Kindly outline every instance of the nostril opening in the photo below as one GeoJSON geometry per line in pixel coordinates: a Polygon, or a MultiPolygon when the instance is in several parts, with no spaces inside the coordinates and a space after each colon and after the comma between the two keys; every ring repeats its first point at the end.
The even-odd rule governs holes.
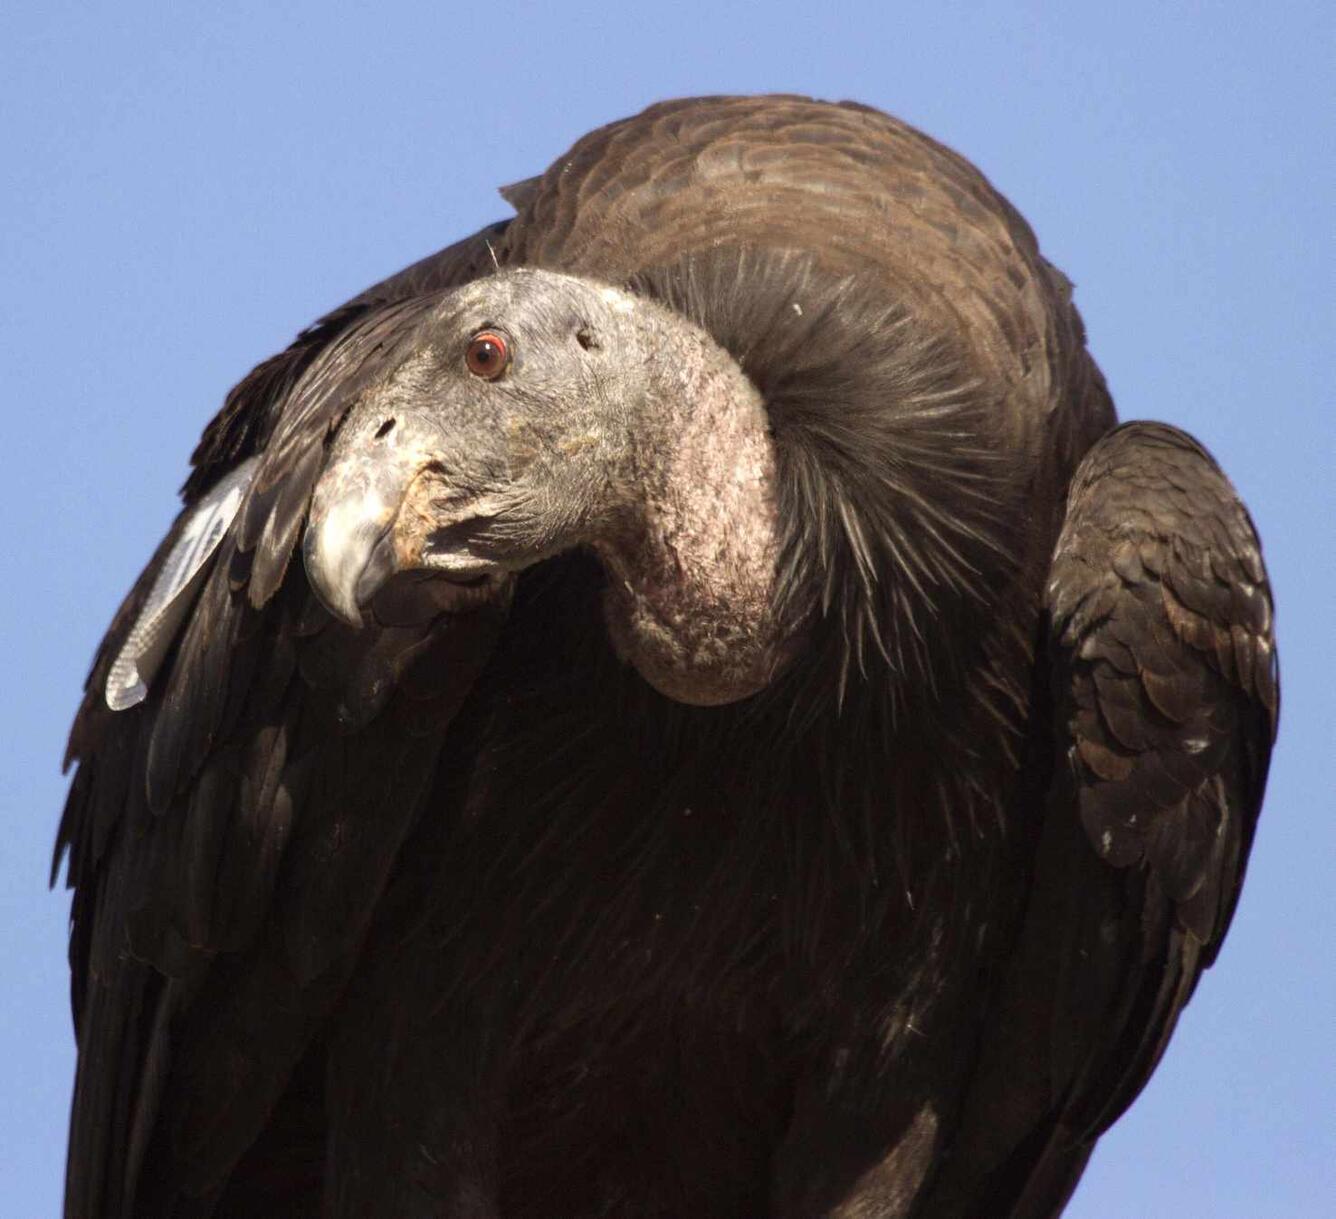
{"type": "Polygon", "coordinates": [[[375,434],[375,439],[379,440],[382,439],[392,431],[396,424],[396,420],[392,417],[383,421],[375,434]]]}

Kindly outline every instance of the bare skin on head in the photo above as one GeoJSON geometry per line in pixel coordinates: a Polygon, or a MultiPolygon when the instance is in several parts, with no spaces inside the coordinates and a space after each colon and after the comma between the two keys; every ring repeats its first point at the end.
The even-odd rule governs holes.
{"type": "Polygon", "coordinates": [[[305,543],[305,564],[313,586],[332,611],[356,623],[414,572],[432,609],[463,607],[503,587],[512,574],[555,554],[580,546],[594,550],[609,573],[606,618],[618,652],[663,694],[688,704],[720,704],[746,697],[768,684],[792,650],[792,624],[781,623],[775,599],[779,532],[775,497],[775,458],[762,398],[737,364],[700,329],[664,307],[601,284],[545,271],[507,272],[451,293],[410,341],[393,374],[364,393],[335,436],[329,463],[315,491],[305,543]],[[469,345],[483,335],[495,336],[489,363],[470,364],[469,345]]]}

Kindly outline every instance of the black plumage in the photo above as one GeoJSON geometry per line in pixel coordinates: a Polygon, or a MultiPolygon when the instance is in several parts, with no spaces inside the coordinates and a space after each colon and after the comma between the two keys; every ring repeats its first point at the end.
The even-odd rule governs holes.
{"type": "MultiPolygon", "coordinates": [[[[1260,803],[1278,699],[1269,591],[1254,529],[1228,482],[1196,442],[1164,424],[1118,426],[1063,277],[1043,260],[1027,225],[966,161],[869,108],[778,97],[673,101],[588,135],[541,176],[505,191],[518,214],[399,273],[323,319],[234,388],[195,452],[183,515],[111,624],[70,739],[77,767],[58,841],[74,891],[70,964],[79,1053],[67,1179],[67,1215],[834,1216],[1052,1215],[1060,1211],[1095,1142],[1146,1081],[1233,913],[1260,803]],[[632,377],[608,339],[623,314],[645,333],[704,334],[761,400],[774,472],[760,483],[776,536],[760,644],[765,682],[677,699],[612,623],[623,574],[598,531],[507,561],[419,613],[445,524],[422,539],[417,576],[355,626],[323,608],[312,500],[349,458],[357,427],[398,444],[420,412],[463,392],[497,415],[526,475],[552,457],[541,441],[579,405],[619,402],[632,377]],[[191,505],[248,457],[259,461],[239,513],[145,702],[113,713],[102,697],[110,668],[191,505]],[[515,376],[485,391],[466,379],[453,341],[470,293],[514,308],[515,376]],[[581,309],[578,351],[539,346],[573,299],[581,309]]],[[[522,535],[516,499],[486,517],[478,544],[503,548],[522,535]]],[[[570,468],[605,440],[597,412],[589,437],[563,435],[570,468]]],[[[657,442],[641,436],[632,467],[652,486],[657,442]]],[[[443,456],[431,477],[462,478],[443,456]]]]}

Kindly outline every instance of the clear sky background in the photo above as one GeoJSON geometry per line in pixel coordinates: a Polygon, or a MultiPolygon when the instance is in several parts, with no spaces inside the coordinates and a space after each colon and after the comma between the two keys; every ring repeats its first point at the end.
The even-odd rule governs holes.
{"type": "Polygon", "coordinates": [[[1335,440],[1333,425],[1333,20],[1330,3],[776,3],[451,3],[167,5],[13,2],[0,13],[0,488],[4,528],[0,633],[6,672],[0,718],[0,1215],[56,1215],[72,1062],[65,958],[66,895],[45,891],[48,855],[65,789],[58,762],[88,662],[115,605],[170,521],[191,446],[230,384],[314,317],[376,279],[507,212],[493,188],[539,171],[583,132],[669,95],[786,90],[866,101],[906,118],[973,159],[1034,224],[1046,255],[1068,273],[1123,417],[1163,418],[1194,431],[1222,461],[1259,523],[1277,597],[1284,691],[1281,737],[1248,883],[1224,956],[1203,982],[1152,1085],[1101,1146],[1069,1213],[1076,1217],[1329,1215],[1336,1195],[1336,819],[1332,636],[1335,440]]]}

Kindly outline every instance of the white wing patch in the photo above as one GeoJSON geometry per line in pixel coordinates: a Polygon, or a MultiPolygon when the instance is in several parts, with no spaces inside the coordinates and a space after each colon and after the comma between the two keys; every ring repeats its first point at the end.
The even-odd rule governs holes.
{"type": "Polygon", "coordinates": [[[198,502],[166,558],[139,615],[109,671],[105,689],[106,704],[113,711],[125,710],[143,701],[152,680],[198,592],[210,560],[229,531],[253,477],[259,458],[254,456],[230,471],[198,502]]]}

